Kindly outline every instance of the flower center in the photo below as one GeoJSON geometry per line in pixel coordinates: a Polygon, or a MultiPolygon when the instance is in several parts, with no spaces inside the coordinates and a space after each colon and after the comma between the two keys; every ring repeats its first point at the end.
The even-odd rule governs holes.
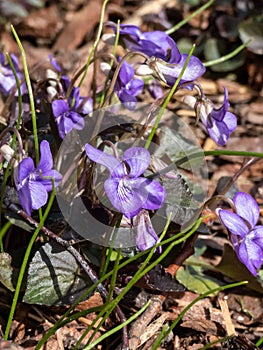
{"type": "Polygon", "coordinates": [[[118,188],[118,197],[121,198],[119,199],[124,201],[126,200],[133,195],[133,191],[130,182],[126,179],[128,178],[122,178],[119,183],[118,188]]]}

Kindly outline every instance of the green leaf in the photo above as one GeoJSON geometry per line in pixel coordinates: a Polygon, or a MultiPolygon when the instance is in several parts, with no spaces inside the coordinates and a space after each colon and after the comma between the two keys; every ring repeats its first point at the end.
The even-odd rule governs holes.
{"type": "MultiPolygon", "coordinates": [[[[238,47],[234,46],[230,47],[232,46],[230,44],[226,45],[226,41],[221,39],[213,38],[209,38],[206,42],[204,46],[204,50],[205,60],[210,61],[221,58],[223,56],[236,49],[238,47]]],[[[216,64],[210,67],[212,71],[219,72],[229,72],[234,70],[240,67],[244,64],[245,60],[245,56],[244,52],[240,52],[239,54],[228,60],[224,62],[216,64]]]]}
{"type": "Polygon", "coordinates": [[[0,253],[0,282],[7,288],[11,291],[15,291],[12,280],[13,273],[13,269],[11,265],[12,260],[11,256],[7,253],[0,253]]]}
{"type": "Polygon", "coordinates": [[[186,270],[182,267],[177,271],[176,278],[180,283],[184,285],[187,289],[196,293],[201,294],[207,292],[212,289],[220,287],[222,283],[214,278],[207,276],[202,272],[202,268],[197,266],[187,266],[186,270]]]}
{"type": "Polygon", "coordinates": [[[60,303],[63,298],[74,284],[78,267],[78,265],[75,259],[68,251],[64,250],[58,245],[52,242],[46,244],[37,251],[29,266],[26,291],[23,300],[24,302],[29,303],[52,305],[60,303]]]}

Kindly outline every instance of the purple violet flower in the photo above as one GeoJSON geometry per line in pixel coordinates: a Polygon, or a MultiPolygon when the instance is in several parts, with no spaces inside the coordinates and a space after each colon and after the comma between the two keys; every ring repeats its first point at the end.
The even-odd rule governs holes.
{"type": "Polygon", "coordinates": [[[228,92],[226,88],[224,88],[224,100],[223,105],[219,108],[215,108],[214,104],[208,99],[206,97],[198,98],[191,96],[186,96],[183,101],[195,109],[197,113],[197,117],[200,117],[202,122],[205,126],[210,137],[220,146],[224,146],[227,142],[229,138],[231,133],[236,130],[237,124],[237,120],[236,116],[232,113],[227,111],[230,105],[228,98],[228,92]]]}
{"type": "Polygon", "coordinates": [[[63,100],[54,100],[52,103],[52,110],[58,127],[58,131],[61,138],[64,139],[65,136],[73,129],[82,130],[84,127],[85,122],[82,116],[76,112],[74,110],[72,107],[70,107],[69,103],[63,100]]]}
{"type": "Polygon", "coordinates": [[[243,192],[239,192],[232,198],[236,209],[236,213],[220,209],[219,214],[220,218],[230,233],[230,238],[236,253],[239,259],[253,275],[257,276],[257,269],[259,269],[263,261],[263,225],[256,225],[259,218],[259,208],[255,199],[248,194],[243,192]]]}
{"type": "Polygon", "coordinates": [[[18,166],[17,178],[15,180],[16,186],[18,191],[18,195],[21,205],[26,213],[30,216],[33,209],[39,209],[47,203],[48,196],[48,192],[52,191],[52,181],[50,178],[54,179],[54,183],[55,187],[58,185],[62,178],[61,174],[55,170],[52,170],[53,164],[52,154],[51,153],[49,143],[45,140],[40,143],[40,152],[41,156],[40,161],[36,169],[33,160],[31,157],[27,157],[20,162],[18,166]]]}
{"type": "Polygon", "coordinates": [[[162,205],[165,199],[165,191],[161,184],[154,180],[147,179],[141,176],[150,164],[150,154],[146,149],[139,147],[134,147],[127,149],[124,153],[121,161],[115,157],[95,148],[88,144],[85,144],[85,150],[87,155],[91,160],[104,166],[110,171],[110,177],[105,181],[104,186],[105,191],[110,201],[114,207],[128,218],[132,218],[139,213],[142,209],[153,210],[159,209],[162,205]]]}
{"type": "MultiPolygon", "coordinates": [[[[138,51],[143,53],[150,57],[153,56],[164,60],[167,62],[176,62],[180,54],[179,50],[176,45],[173,39],[163,31],[142,32],[138,26],[132,25],[126,25],[120,24],[120,39],[123,43],[126,48],[131,51],[138,51]]],[[[109,25],[116,32],[117,28],[116,24],[110,21],[109,25]]]]}
{"type": "Polygon", "coordinates": [[[143,88],[144,84],[143,80],[139,79],[133,79],[134,75],[134,70],[132,66],[126,62],[123,62],[121,67],[120,72],[115,85],[114,89],[119,99],[124,105],[127,109],[132,110],[136,107],[136,103],[137,101],[136,96],[141,93],[143,88]]]}
{"type": "MultiPolygon", "coordinates": [[[[151,74],[158,79],[164,83],[169,86],[173,86],[178,78],[183,68],[188,56],[187,54],[179,54],[177,60],[171,63],[167,63],[167,62],[161,59],[155,57],[151,57],[145,62],[148,67],[149,71],[145,68],[139,68],[138,73],[145,71],[145,74],[151,74]]],[[[200,60],[196,56],[191,56],[187,66],[181,79],[179,84],[182,84],[186,82],[190,82],[195,80],[204,74],[206,70],[204,66],[200,60]]]]}
{"type": "MultiPolygon", "coordinates": [[[[141,65],[136,72],[143,75],[153,75],[158,79],[162,81],[169,86],[173,86],[179,75],[183,67],[188,56],[187,54],[181,54],[175,42],[169,35],[162,31],[142,32],[137,26],[131,25],[120,25],[120,37],[125,47],[131,51],[138,51],[143,53],[149,57],[145,65],[141,65]]],[[[180,83],[189,82],[195,80],[204,74],[206,70],[201,61],[196,56],[191,56],[180,83]]],[[[116,31],[116,24],[110,22],[110,26],[116,31]]]]}
{"type": "MultiPolygon", "coordinates": [[[[59,135],[63,139],[72,129],[81,130],[84,128],[85,123],[84,119],[81,114],[88,114],[92,111],[93,107],[93,103],[92,98],[87,98],[79,96],[79,88],[73,87],[71,94],[67,101],[61,99],[52,101],[52,109],[58,128],[59,135]]],[[[69,85],[69,79],[64,76],[63,81],[65,85],[69,85]]]]}
{"type": "MultiPolygon", "coordinates": [[[[15,77],[10,66],[5,57],[4,53],[0,52],[0,90],[6,95],[10,94],[12,92],[13,88],[17,86],[16,82],[15,77]]],[[[20,72],[17,58],[14,54],[10,54],[11,58],[18,77],[21,81],[24,75],[20,72]]],[[[24,94],[26,90],[26,87],[25,83],[21,85],[21,93],[24,94]]],[[[17,91],[16,94],[17,96],[17,91]]]]}
{"type": "MultiPolygon", "coordinates": [[[[148,211],[144,209],[143,209],[134,217],[133,222],[135,228],[136,236],[136,245],[140,251],[143,251],[148,249],[154,246],[158,240],[158,236],[155,231],[152,225],[149,215],[148,211]]],[[[158,252],[161,253],[161,247],[158,247],[158,252]]]]}

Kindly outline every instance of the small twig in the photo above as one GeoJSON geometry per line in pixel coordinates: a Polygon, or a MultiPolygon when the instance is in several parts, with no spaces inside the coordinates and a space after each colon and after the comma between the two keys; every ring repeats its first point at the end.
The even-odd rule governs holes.
{"type": "MultiPolygon", "coordinates": [[[[41,229],[45,236],[53,240],[57,243],[62,246],[73,255],[78,262],[94,284],[97,284],[97,288],[99,292],[104,299],[107,299],[108,293],[104,286],[99,282],[97,277],[95,273],[84,258],[82,256],[74,247],[72,244],[58,236],[53,232],[44,226],[41,229]]],[[[12,203],[9,208],[10,209],[17,214],[27,221],[28,223],[37,228],[40,224],[30,216],[16,205],[12,203]]],[[[128,338],[127,327],[123,327],[123,347],[128,348],[128,338]]],[[[116,311],[119,316],[122,323],[126,322],[126,318],[122,311],[118,305],[116,305],[116,311]]]]}

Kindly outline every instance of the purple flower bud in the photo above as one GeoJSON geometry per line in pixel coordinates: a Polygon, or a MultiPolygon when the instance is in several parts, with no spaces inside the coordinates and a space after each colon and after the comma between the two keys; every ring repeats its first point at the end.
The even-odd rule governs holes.
{"type": "MultiPolygon", "coordinates": [[[[152,225],[149,215],[148,211],[147,211],[143,209],[134,217],[133,222],[135,228],[136,236],[136,245],[140,251],[143,251],[148,249],[152,247],[157,243],[158,237],[152,225]]],[[[161,247],[158,247],[158,252],[161,253],[161,247]]]]}
{"type": "Polygon", "coordinates": [[[232,113],[227,111],[229,107],[228,94],[227,89],[224,89],[224,100],[223,104],[220,108],[216,108],[212,102],[208,99],[206,97],[198,98],[191,96],[185,96],[184,102],[195,109],[197,113],[197,117],[201,119],[206,128],[209,135],[219,146],[224,146],[227,142],[229,138],[231,133],[236,129],[237,125],[237,121],[236,116],[232,113]]]}

